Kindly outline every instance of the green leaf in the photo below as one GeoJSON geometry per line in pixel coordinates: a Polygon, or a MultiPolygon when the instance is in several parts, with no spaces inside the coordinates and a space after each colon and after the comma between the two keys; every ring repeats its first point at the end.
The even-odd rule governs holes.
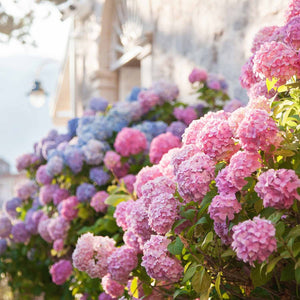
{"type": "Polygon", "coordinates": [[[280,93],[288,91],[288,89],[286,85],[282,85],[280,86],[279,86],[277,90],[278,92],[279,93],[280,93]]]}
{"type": "Polygon", "coordinates": [[[190,279],[195,273],[197,269],[198,265],[194,264],[192,264],[186,271],[183,278],[182,283],[184,283],[190,279]]]}
{"type": "Polygon", "coordinates": [[[285,266],[281,273],[280,280],[281,281],[291,281],[295,279],[295,272],[293,272],[294,266],[291,264],[289,264],[285,266]]]}
{"type": "Polygon", "coordinates": [[[174,255],[179,255],[181,254],[184,247],[184,246],[180,238],[178,237],[176,237],[175,241],[171,242],[168,246],[168,248],[167,246],[169,252],[174,255]]]}
{"type": "Polygon", "coordinates": [[[115,207],[120,203],[124,201],[126,201],[132,198],[131,197],[131,196],[123,194],[113,194],[109,196],[105,201],[106,204],[111,205],[115,207]]]}
{"type": "Polygon", "coordinates": [[[188,291],[182,289],[178,289],[174,292],[173,297],[174,300],[177,296],[184,294],[188,294],[188,291]]]}
{"type": "Polygon", "coordinates": [[[222,300],[223,298],[220,290],[221,276],[221,272],[219,272],[216,279],[215,284],[215,288],[217,292],[220,299],[222,300]]]}
{"type": "Polygon", "coordinates": [[[250,277],[251,277],[252,282],[254,286],[254,288],[264,285],[272,276],[271,277],[271,273],[266,274],[265,272],[261,271],[260,267],[259,265],[254,268],[251,269],[250,277]]]}
{"type": "Polygon", "coordinates": [[[300,236],[300,225],[298,225],[292,229],[291,230],[288,235],[287,237],[289,238],[293,237],[297,238],[296,237],[300,236]]]}
{"type": "Polygon", "coordinates": [[[295,155],[295,152],[291,151],[292,150],[283,149],[279,149],[275,151],[275,155],[279,155],[285,157],[291,157],[295,155]]]}
{"type": "Polygon", "coordinates": [[[206,217],[204,216],[198,220],[195,225],[204,224],[208,222],[206,217]]]}
{"type": "Polygon", "coordinates": [[[295,271],[295,277],[297,284],[300,284],[300,268],[297,268],[295,271]]]}
{"type": "Polygon", "coordinates": [[[297,257],[300,251],[300,242],[296,242],[293,247],[293,256],[296,257],[297,257]]]}
{"type": "Polygon", "coordinates": [[[202,243],[201,247],[203,248],[204,247],[208,245],[213,239],[213,232],[209,232],[206,236],[203,242],[202,243]]]}
{"type": "Polygon", "coordinates": [[[178,227],[183,224],[183,223],[187,221],[186,219],[178,219],[180,220],[176,220],[173,225],[172,228],[173,231],[178,227]]]}
{"type": "Polygon", "coordinates": [[[232,256],[236,256],[236,253],[230,248],[228,249],[223,253],[222,253],[221,257],[223,258],[232,256]]]}
{"type": "Polygon", "coordinates": [[[131,282],[130,289],[132,296],[132,297],[137,298],[139,298],[138,287],[138,278],[136,277],[134,277],[131,282]]]}
{"type": "Polygon", "coordinates": [[[274,258],[272,261],[267,264],[266,274],[267,273],[273,272],[272,271],[276,265],[276,264],[283,258],[279,256],[279,257],[274,258]]]}
{"type": "Polygon", "coordinates": [[[283,212],[279,212],[277,211],[275,212],[268,217],[268,221],[269,220],[274,224],[276,224],[281,218],[283,214],[283,212]]]}
{"type": "Polygon", "coordinates": [[[255,211],[258,213],[260,213],[263,208],[263,201],[264,200],[260,199],[256,201],[254,205],[255,211]]]}
{"type": "Polygon", "coordinates": [[[211,278],[204,268],[201,270],[195,273],[192,280],[192,286],[197,293],[204,293],[208,291],[210,287],[211,283],[211,278]]]}
{"type": "Polygon", "coordinates": [[[276,227],[276,236],[278,237],[282,236],[285,231],[285,224],[283,222],[279,222],[277,223],[275,229],[276,227]]]}
{"type": "Polygon", "coordinates": [[[186,211],[184,211],[180,213],[182,217],[183,217],[189,220],[193,220],[197,211],[196,209],[189,209],[186,211]]]}

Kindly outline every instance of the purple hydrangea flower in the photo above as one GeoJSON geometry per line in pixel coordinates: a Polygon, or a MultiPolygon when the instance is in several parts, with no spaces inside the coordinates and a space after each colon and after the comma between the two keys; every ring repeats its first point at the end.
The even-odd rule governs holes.
{"type": "Polygon", "coordinates": [[[89,174],[89,178],[99,186],[105,185],[109,180],[110,178],[109,174],[102,169],[104,168],[98,167],[94,167],[96,168],[91,168],[89,174]]]}
{"type": "Polygon", "coordinates": [[[26,243],[29,239],[30,237],[30,233],[27,231],[25,222],[20,222],[13,225],[11,232],[13,237],[13,241],[17,243],[26,243]]]}
{"type": "Polygon", "coordinates": [[[22,205],[22,199],[18,198],[19,197],[15,197],[5,202],[3,206],[4,206],[4,209],[7,215],[12,218],[16,218],[17,217],[19,213],[15,210],[22,205]]]}
{"type": "Polygon", "coordinates": [[[6,251],[7,247],[7,243],[6,239],[0,239],[0,255],[1,255],[6,251]]]}
{"type": "Polygon", "coordinates": [[[84,202],[89,200],[95,195],[97,191],[94,185],[86,183],[82,183],[82,184],[78,186],[76,191],[76,195],[79,201],[80,202],[84,202]]]}
{"type": "Polygon", "coordinates": [[[1,238],[5,238],[9,236],[11,232],[12,226],[11,222],[9,218],[5,216],[1,216],[3,217],[0,217],[0,236],[1,238]]]}

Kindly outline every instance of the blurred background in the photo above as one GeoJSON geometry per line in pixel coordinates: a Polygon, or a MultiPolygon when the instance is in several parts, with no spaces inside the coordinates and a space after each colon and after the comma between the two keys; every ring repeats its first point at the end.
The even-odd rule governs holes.
{"type": "Polygon", "coordinates": [[[208,1],[194,0],[52,0],[1,0],[0,5],[0,194],[0,202],[9,199],[13,193],[13,186],[24,179],[24,175],[16,173],[14,158],[24,153],[32,151],[33,144],[44,136],[52,127],[62,132],[69,118],[80,116],[89,99],[95,96],[101,96],[112,102],[124,100],[134,85],[148,87],[154,81],[161,78],[172,80],[179,86],[181,100],[188,102],[192,97],[187,77],[194,66],[205,68],[210,72],[223,75],[228,83],[230,96],[247,102],[247,95],[241,88],[238,80],[241,68],[250,55],[251,43],[256,32],[264,26],[283,24],[283,12],[289,0],[212,0],[208,1]]]}

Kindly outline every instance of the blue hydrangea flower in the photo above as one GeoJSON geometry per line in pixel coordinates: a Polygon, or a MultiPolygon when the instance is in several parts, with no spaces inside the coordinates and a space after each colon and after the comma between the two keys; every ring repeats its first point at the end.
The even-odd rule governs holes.
{"type": "Polygon", "coordinates": [[[108,105],[108,101],[105,99],[101,97],[95,97],[91,99],[89,103],[89,108],[94,111],[100,111],[104,112],[106,109],[108,105]]]}
{"type": "Polygon", "coordinates": [[[82,184],[78,186],[76,191],[76,195],[79,201],[80,202],[84,202],[90,200],[97,191],[94,185],[86,183],[82,183],[82,184]]]}
{"type": "Polygon", "coordinates": [[[105,185],[109,180],[110,178],[109,174],[103,170],[104,169],[100,167],[96,167],[91,169],[90,170],[89,175],[90,179],[94,182],[99,186],[105,185]]]}

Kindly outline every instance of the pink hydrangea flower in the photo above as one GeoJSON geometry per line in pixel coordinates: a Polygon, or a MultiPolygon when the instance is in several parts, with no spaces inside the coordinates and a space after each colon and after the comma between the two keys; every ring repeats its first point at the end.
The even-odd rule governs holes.
{"type": "MultiPolygon", "coordinates": [[[[117,298],[113,298],[109,295],[104,292],[103,292],[99,295],[98,300],[113,300],[117,298]]],[[[86,300],[84,299],[79,299],[82,300],[86,300]]]]}
{"type": "Polygon", "coordinates": [[[118,282],[125,284],[128,280],[129,275],[131,271],[137,267],[138,263],[137,253],[134,249],[125,245],[118,248],[109,256],[108,261],[108,273],[110,273],[112,279],[118,282]]]}
{"type": "Polygon", "coordinates": [[[240,100],[236,99],[232,99],[224,105],[224,111],[227,112],[232,112],[239,108],[244,106],[244,105],[240,100]]]}
{"type": "Polygon", "coordinates": [[[273,207],[279,209],[288,209],[293,205],[294,199],[300,200],[300,197],[296,190],[300,187],[300,180],[294,170],[282,169],[277,170],[271,169],[261,174],[258,178],[258,181],[255,187],[255,191],[258,193],[259,197],[263,199],[263,205],[266,207],[273,207]]]}
{"type": "Polygon", "coordinates": [[[62,239],[57,239],[59,240],[55,240],[53,244],[53,249],[58,252],[62,251],[64,246],[64,240],[62,239]]]}
{"type": "Polygon", "coordinates": [[[180,107],[176,107],[173,112],[174,115],[177,120],[181,121],[187,125],[188,125],[194,120],[198,117],[196,112],[194,108],[192,107],[188,107],[184,108],[180,107]]]}
{"type": "Polygon", "coordinates": [[[183,274],[183,268],[180,263],[180,261],[175,258],[169,257],[167,247],[170,242],[166,237],[157,235],[152,235],[150,240],[145,243],[143,252],[144,254],[142,258],[142,266],[144,266],[149,276],[157,280],[165,281],[170,282],[178,282],[183,274]]]}
{"type": "Polygon", "coordinates": [[[188,78],[190,82],[192,84],[196,82],[206,81],[206,80],[208,76],[207,71],[203,69],[195,68],[194,68],[190,74],[188,78]]]}
{"type": "Polygon", "coordinates": [[[72,196],[66,199],[61,202],[60,207],[61,208],[60,213],[62,217],[69,221],[71,221],[76,218],[78,214],[78,210],[77,207],[79,203],[79,202],[76,196],[72,196]]]}
{"type": "Polygon", "coordinates": [[[112,279],[110,274],[106,274],[102,279],[101,284],[106,294],[110,295],[111,297],[116,298],[121,297],[124,291],[124,286],[117,282],[112,279]]]}
{"type": "Polygon", "coordinates": [[[209,112],[204,116],[197,120],[192,121],[189,126],[185,131],[183,135],[182,136],[182,142],[186,145],[191,144],[195,144],[196,142],[197,137],[200,131],[201,131],[205,124],[209,123],[212,119],[218,119],[227,120],[230,114],[226,112],[222,111],[217,111],[219,112],[209,112]]]}
{"type": "Polygon", "coordinates": [[[127,245],[129,247],[134,249],[137,253],[141,253],[142,252],[139,244],[138,238],[139,237],[132,232],[133,231],[128,230],[127,232],[126,230],[123,236],[123,240],[126,246],[127,245]]]}
{"type": "Polygon", "coordinates": [[[269,114],[271,111],[271,100],[263,96],[259,96],[261,97],[251,98],[250,97],[250,101],[248,103],[247,107],[251,109],[259,109],[264,110],[269,114]]]}
{"type": "Polygon", "coordinates": [[[131,155],[135,155],[144,151],[147,147],[147,141],[146,137],[144,133],[136,129],[125,127],[127,128],[124,128],[118,133],[114,143],[114,146],[117,152],[122,155],[122,156],[127,157],[131,155]]]}
{"type": "Polygon", "coordinates": [[[132,174],[129,174],[125,176],[120,179],[120,183],[121,182],[123,181],[129,193],[133,193],[134,189],[134,184],[136,181],[136,176],[132,174]]]}
{"type": "Polygon", "coordinates": [[[105,212],[108,206],[105,202],[109,195],[107,192],[103,191],[99,191],[92,197],[90,205],[94,208],[96,212],[105,212]]]}
{"type": "Polygon", "coordinates": [[[126,175],[127,175],[129,168],[129,164],[128,163],[122,164],[120,155],[113,151],[107,151],[104,158],[104,163],[107,168],[114,173],[115,176],[119,178],[123,177],[126,175]]]}
{"type": "Polygon", "coordinates": [[[108,257],[116,250],[115,245],[115,241],[108,237],[94,236],[90,233],[86,233],[81,236],[78,240],[74,251],[72,256],[73,262],[74,267],[81,271],[85,272],[92,278],[101,278],[107,274],[108,268],[108,257]]]}
{"type": "Polygon", "coordinates": [[[271,222],[271,221],[259,218],[260,217],[254,217],[253,222],[252,220],[248,220],[233,226],[232,230],[233,232],[233,239],[232,246],[233,250],[237,252],[237,257],[245,262],[249,262],[253,266],[256,260],[260,263],[268,259],[268,258],[277,248],[275,233],[275,228],[271,222]]]}
{"type": "Polygon", "coordinates": [[[128,229],[127,218],[130,213],[131,210],[135,204],[133,203],[136,203],[132,200],[127,200],[129,201],[124,201],[118,204],[114,213],[114,217],[116,220],[117,225],[123,229],[124,231],[128,229]]]}
{"type": "Polygon", "coordinates": [[[180,139],[169,132],[163,134],[161,134],[153,139],[150,145],[149,155],[151,163],[156,164],[160,161],[163,155],[173,148],[180,147],[181,143],[180,139]]]}
{"type": "Polygon", "coordinates": [[[142,186],[147,182],[157,177],[162,176],[162,173],[160,171],[158,166],[154,166],[150,167],[146,166],[147,167],[142,168],[136,177],[136,181],[134,185],[134,189],[138,197],[139,197],[142,195],[141,190],[142,186]]]}
{"type": "Polygon", "coordinates": [[[275,122],[268,114],[265,110],[258,109],[254,109],[248,111],[240,125],[237,131],[237,134],[240,140],[240,143],[245,150],[250,151],[256,152],[260,149],[264,151],[270,151],[271,144],[276,147],[280,145],[281,140],[278,127],[275,122]]]}
{"type": "Polygon", "coordinates": [[[156,233],[165,235],[169,230],[170,231],[176,219],[179,219],[179,202],[173,195],[169,193],[163,193],[153,198],[148,212],[149,220],[149,225],[156,233]]]}
{"type": "Polygon", "coordinates": [[[198,153],[193,156],[189,159],[181,163],[176,176],[176,180],[178,184],[178,189],[179,193],[183,198],[187,202],[193,201],[197,202],[201,202],[203,197],[209,190],[209,184],[214,178],[215,163],[208,156],[203,153],[198,153]]]}
{"type": "Polygon", "coordinates": [[[198,135],[197,137],[196,144],[198,148],[210,157],[215,160],[219,161],[224,160],[228,160],[240,147],[237,143],[237,146],[233,138],[233,133],[231,129],[227,120],[223,120],[215,119],[206,124],[198,135]]]}
{"type": "MultiPolygon", "coordinates": [[[[187,160],[197,153],[199,153],[202,151],[194,144],[190,144],[186,145],[184,144],[179,150],[173,153],[172,152],[171,163],[174,169],[174,175],[176,175],[179,167],[181,163],[187,160]]],[[[171,151],[170,149],[169,153],[171,151]]]]}
{"type": "Polygon", "coordinates": [[[218,188],[218,192],[221,194],[233,194],[238,191],[238,190],[234,184],[230,181],[230,178],[228,174],[230,171],[228,166],[226,167],[220,171],[219,172],[215,179],[217,188],[218,188]]]}
{"type": "Polygon", "coordinates": [[[168,193],[169,194],[174,194],[176,190],[176,185],[174,181],[169,178],[165,176],[161,176],[149,181],[144,185],[142,187],[142,197],[140,197],[140,199],[144,204],[147,210],[148,210],[153,198],[162,194],[168,193]]]}
{"type": "Polygon", "coordinates": [[[174,179],[175,177],[174,171],[174,167],[172,163],[171,164],[172,158],[174,155],[175,157],[177,153],[180,152],[180,148],[173,148],[163,155],[158,165],[159,169],[163,175],[171,179],[174,179]]]}
{"type": "Polygon", "coordinates": [[[126,221],[128,225],[128,229],[134,233],[138,238],[138,241],[141,248],[143,248],[144,243],[148,240],[149,240],[151,235],[153,232],[150,227],[149,224],[149,217],[143,202],[140,198],[138,200],[134,202],[134,205],[131,210],[126,219],[126,221]]]}
{"type": "Polygon", "coordinates": [[[258,76],[258,75],[254,73],[253,69],[254,65],[254,55],[252,55],[245,64],[245,65],[242,66],[241,74],[239,78],[240,83],[242,87],[246,89],[250,89],[254,84],[261,80],[258,76]]]}
{"type": "Polygon", "coordinates": [[[274,33],[278,28],[278,26],[268,26],[259,30],[256,34],[253,40],[252,49],[251,47],[251,52],[254,53],[260,49],[261,45],[262,45],[266,42],[268,42],[272,41],[272,37],[274,33]]]}
{"type": "Polygon", "coordinates": [[[143,113],[147,113],[149,111],[160,102],[160,98],[155,92],[151,90],[147,90],[145,91],[141,91],[138,96],[138,101],[141,105],[143,112],[143,113]]]}
{"type": "Polygon", "coordinates": [[[250,177],[253,172],[262,167],[262,161],[261,156],[256,152],[240,151],[233,155],[229,163],[226,179],[232,184],[240,191],[247,182],[244,178],[246,177],[250,177]]]}
{"type": "Polygon", "coordinates": [[[257,51],[253,60],[253,70],[256,74],[262,78],[269,78],[267,79],[278,78],[277,86],[284,84],[294,75],[299,76],[300,74],[300,59],[296,51],[284,44],[280,42],[273,42],[264,43],[258,51],[257,51]]]}
{"type": "Polygon", "coordinates": [[[52,280],[55,284],[60,285],[62,285],[71,275],[73,270],[71,262],[69,260],[61,259],[53,265],[52,265],[50,269],[50,273],[52,276],[52,280]]]}
{"type": "Polygon", "coordinates": [[[208,209],[211,218],[217,223],[223,223],[229,220],[229,221],[234,219],[234,214],[240,212],[242,208],[241,209],[241,204],[236,200],[235,194],[222,194],[214,197],[208,209]]]}
{"type": "Polygon", "coordinates": [[[60,216],[59,217],[53,218],[51,218],[47,226],[48,231],[50,236],[52,240],[64,239],[65,238],[70,227],[70,225],[68,221],[64,218],[60,216]]]}
{"type": "Polygon", "coordinates": [[[228,119],[228,123],[233,132],[234,136],[236,136],[237,132],[237,130],[240,124],[244,118],[247,111],[247,108],[245,107],[240,107],[242,108],[238,108],[238,109],[231,113],[230,117],[228,119]]]}
{"type": "Polygon", "coordinates": [[[300,14],[300,4],[299,0],[290,0],[289,7],[287,11],[286,12],[286,20],[287,22],[296,16],[299,16],[300,14]]]}
{"type": "Polygon", "coordinates": [[[293,49],[298,50],[300,49],[300,14],[296,17],[295,17],[287,22],[285,29],[286,36],[284,41],[293,48],[293,49]]]}
{"type": "MultiPolygon", "coordinates": [[[[267,86],[265,80],[261,80],[253,85],[251,87],[247,92],[248,95],[250,99],[250,101],[253,100],[255,101],[255,99],[263,97],[269,99],[275,96],[276,92],[274,89],[273,89],[268,92],[267,86]]],[[[259,108],[258,106],[257,108],[259,108]]]]}

